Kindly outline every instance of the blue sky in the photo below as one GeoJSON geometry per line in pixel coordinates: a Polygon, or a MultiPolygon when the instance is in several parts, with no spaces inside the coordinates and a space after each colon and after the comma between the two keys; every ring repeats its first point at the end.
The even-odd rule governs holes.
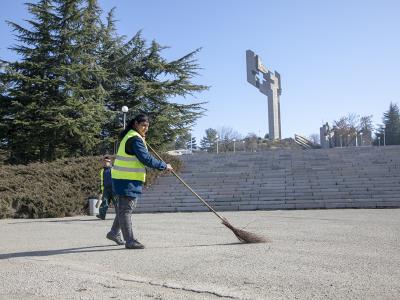
{"type": "MultiPolygon", "coordinates": [[[[170,59],[176,59],[197,48],[203,47],[197,58],[202,69],[195,82],[211,86],[210,90],[199,94],[195,98],[189,97],[185,101],[207,101],[207,115],[199,120],[192,130],[198,142],[207,128],[231,127],[244,136],[251,132],[263,135],[268,132],[266,97],[246,82],[245,50],[251,49],[261,56],[266,68],[280,72],[282,79],[281,112],[283,137],[292,137],[296,133],[306,136],[318,132],[322,122],[330,122],[350,113],[361,115],[373,115],[374,124],[381,123],[382,115],[391,102],[400,104],[400,1],[392,0],[373,1],[369,0],[328,1],[306,0],[302,1],[288,0],[277,1],[261,0],[246,1],[218,0],[187,1],[181,0],[157,1],[99,0],[105,12],[115,6],[118,32],[131,38],[141,28],[145,38],[170,47],[163,55],[170,59]]],[[[15,42],[5,20],[11,20],[24,25],[23,19],[29,18],[22,0],[3,1],[0,13],[0,58],[12,60],[16,56],[6,48],[15,42]]]]}

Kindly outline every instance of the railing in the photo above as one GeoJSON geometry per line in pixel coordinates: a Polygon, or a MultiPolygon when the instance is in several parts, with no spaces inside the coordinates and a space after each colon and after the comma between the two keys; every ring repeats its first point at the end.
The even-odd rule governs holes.
{"type": "Polygon", "coordinates": [[[321,146],[317,144],[314,143],[308,139],[302,136],[295,134],[295,142],[304,149],[316,149],[321,148],[321,146]]]}

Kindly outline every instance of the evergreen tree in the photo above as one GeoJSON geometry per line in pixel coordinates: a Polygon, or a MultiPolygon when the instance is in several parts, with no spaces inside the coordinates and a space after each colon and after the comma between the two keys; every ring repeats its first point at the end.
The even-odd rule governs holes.
{"type": "Polygon", "coordinates": [[[215,147],[215,143],[217,138],[217,130],[216,130],[212,128],[208,128],[205,132],[206,134],[202,139],[200,142],[200,146],[202,150],[207,150],[208,152],[212,152],[215,147]]]}
{"type": "Polygon", "coordinates": [[[98,45],[98,22],[94,20],[99,17],[99,11],[94,0],[83,2],[79,0],[41,0],[37,4],[27,3],[27,9],[34,18],[28,21],[31,28],[25,28],[13,22],[8,22],[17,34],[17,40],[21,43],[11,48],[22,57],[21,61],[8,63],[7,71],[0,75],[1,81],[10,85],[0,107],[7,107],[7,117],[2,113],[2,120],[6,125],[1,128],[1,137],[6,136],[6,146],[11,152],[11,161],[24,163],[34,160],[50,160],[67,155],[76,155],[92,153],[98,142],[98,135],[105,116],[103,104],[105,92],[101,85],[103,72],[96,63],[98,45]]]}
{"type": "Polygon", "coordinates": [[[385,139],[385,133],[384,125],[380,124],[377,129],[375,133],[375,137],[373,141],[373,145],[378,146],[384,145],[385,139]]]}
{"type": "Polygon", "coordinates": [[[66,150],[66,155],[82,155],[96,153],[96,148],[100,141],[100,133],[106,117],[104,102],[107,94],[102,85],[107,77],[107,72],[99,63],[101,27],[100,17],[101,11],[97,5],[97,0],[56,0],[59,19],[58,34],[58,48],[60,49],[58,63],[59,76],[64,80],[59,88],[60,96],[60,107],[61,115],[58,121],[63,138],[64,143],[60,143],[66,150]]]}
{"type": "Polygon", "coordinates": [[[5,121],[8,119],[8,110],[9,100],[7,94],[7,92],[8,88],[9,88],[4,80],[4,74],[6,73],[7,65],[6,63],[0,60],[0,121],[1,119],[0,126],[0,149],[4,149],[7,148],[8,142],[8,134],[7,136],[9,124],[5,121]]]}
{"type": "Polygon", "coordinates": [[[18,162],[27,162],[38,158],[43,159],[48,155],[49,145],[46,137],[53,134],[52,127],[55,116],[56,101],[58,90],[59,80],[55,75],[55,63],[56,43],[53,33],[56,29],[55,17],[53,13],[53,7],[50,0],[42,0],[36,4],[30,3],[26,4],[29,12],[33,15],[33,19],[28,21],[31,29],[27,29],[13,22],[7,22],[17,34],[17,40],[22,44],[11,47],[23,59],[17,62],[7,63],[7,68],[1,73],[0,80],[9,87],[1,100],[1,121],[2,125],[0,135],[5,141],[4,145],[11,153],[11,161],[18,162]]]}
{"type": "Polygon", "coordinates": [[[384,129],[385,137],[384,135],[386,145],[399,145],[400,143],[400,114],[398,105],[390,102],[390,106],[388,111],[384,113],[383,121],[384,125],[384,129]]]}
{"type": "Polygon", "coordinates": [[[122,45],[117,52],[113,70],[118,72],[119,81],[113,89],[112,94],[107,103],[107,107],[113,110],[119,110],[123,105],[127,105],[130,110],[129,118],[140,112],[146,113],[150,116],[152,124],[148,133],[149,140],[156,148],[162,148],[175,140],[177,136],[185,134],[199,117],[203,114],[202,103],[182,104],[172,102],[170,98],[182,97],[206,90],[206,86],[194,84],[191,81],[199,68],[194,57],[199,50],[194,51],[176,60],[168,61],[162,57],[161,53],[165,48],[154,41],[148,46],[139,31],[132,39],[122,45]]]}
{"type": "Polygon", "coordinates": [[[34,4],[30,3],[26,4],[32,18],[27,29],[13,22],[8,22],[17,34],[18,45],[11,48],[20,55],[21,60],[14,62],[2,62],[0,76],[0,147],[10,151],[12,161],[25,163],[36,160],[52,160],[59,157],[97,153],[99,149],[106,150],[110,142],[117,140],[118,132],[122,129],[120,109],[125,104],[129,109],[128,119],[141,111],[150,115],[152,123],[148,136],[154,146],[158,147],[170,144],[177,136],[186,134],[196,119],[203,114],[202,103],[182,104],[174,102],[173,98],[181,98],[206,90],[206,86],[194,84],[192,80],[199,69],[195,56],[199,50],[194,51],[176,60],[169,61],[162,57],[162,52],[165,48],[154,41],[149,44],[145,41],[139,32],[131,39],[127,41],[116,33],[113,9],[109,12],[106,22],[101,21],[101,10],[97,4],[97,0],[41,0],[34,4]]]}
{"type": "Polygon", "coordinates": [[[100,56],[100,60],[99,64],[108,72],[103,84],[104,89],[108,92],[105,101],[105,105],[107,109],[107,121],[103,127],[101,133],[102,142],[100,146],[103,150],[103,152],[111,152],[112,148],[118,140],[118,135],[122,128],[123,124],[121,109],[125,103],[119,103],[118,99],[126,99],[127,97],[124,93],[121,95],[125,83],[126,73],[126,63],[124,60],[125,56],[123,44],[123,38],[117,35],[114,16],[114,8],[108,12],[105,24],[101,23],[101,28],[102,28],[100,37],[101,41],[100,56]]]}

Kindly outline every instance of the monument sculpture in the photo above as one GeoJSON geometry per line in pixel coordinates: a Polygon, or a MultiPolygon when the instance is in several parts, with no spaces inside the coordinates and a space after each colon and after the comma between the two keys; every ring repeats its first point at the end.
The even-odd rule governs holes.
{"type": "Polygon", "coordinates": [[[334,133],[334,132],[330,127],[327,121],[321,128],[320,126],[320,140],[321,148],[325,149],[334,147],[333,139],[334,133]]]}
{"type": "Polygon", "coordinates": [[[247,78],[248,82],[259,89],[259,91],[268,97],[268,112],[269,134],[269,139],[281,139],[281,129],[280,106],[281,84],[280,75],[277,71],[272,72],[267,69],[263,64],[259,56],[249,49],[246,52],[247,78]]]}

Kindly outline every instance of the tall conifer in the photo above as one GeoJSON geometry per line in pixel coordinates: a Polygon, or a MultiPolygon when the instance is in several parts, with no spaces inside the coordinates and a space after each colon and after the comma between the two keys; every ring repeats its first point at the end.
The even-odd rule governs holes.
{"type": "Polygon", "coordinates": [[[399,107],[396,105],[398,104],[390,103],[389,109],[388,111],[384,113],[383,122],[384,123],[385,141],[386,145],[400,145],[400,116],[399,107]]]}
{"type": "Polygon", "coordinates": [[[56,0],[58,14],[60,18],[58,31],[59,35],[59,74],[63,81],[60,91],[62,106],[62,112],[60,122],[64,138],[67,155],[81,155],[94,153],[100,140],[100,132],[106,117],[105,112],[104,101],[107,94],[102,85],[106,77],[106,72],[99,63],[100,35],[100,11],[95,0],[82,1],[76,0],[56,0]]]}
{"type": "Polygon", "coordinates": [[[182,104],[172,101],[177,97],[185,97],[206,90],[207,86],[195,84],[191,82],[199,69],[195,56],[199,50],[194,51],[176,60],[169,61],[162,57],[162,52],[165,48],[153,40],[149,46],[139,31],[134,37],[123,45],[114,68],[120,72],[121,83],[115,87],[114,96],[107,105],[116,109],[126,105],[130,108],[132,115],[139,112],[144,112],[149,114],[154,124],[150,127],[149,138],[156,147],[162,147],[174,141],[177,136],[185,134],[204,111],[200,102],[189,104],[182,104]]]}
{"type": "Polygon", "coordinates": [[[50,0],[41,0],[36,4],[30,3],[26,4],[33,19],[28,21],[29,29],[12,22],[8,22],[16,34],[16,39],[21,44],[11,47],[21,58],[21,60],[7,64],[6,70],[0,74],[1,81],[9,87],[2,99],[2,122],[1,135],[7,147],[11,153],[11,161],[18,162],[27,162],[37,159],[42,160],[51,156],[49,146],[49,137],[52,133],[56,115],[53,110],[57,107],[57,99],[59,80],[55,74],[54,64],[56,59],[55,38],[54,34],[57,25],[50,0]]]}
{"type": "Polygon", "coordinates": [[[51,160],[60,157],[92,154],[107,150],[106,144],[116,139],[121,128],[121,107],[126,104],[130,109],[130,117],[139,112],[144,112],[150,115],[153,123],[149,135],[155,146],[165,145],[175,140],[176,136],[185,134],[204,111],[201,103],[181,104],[174,100],[203,91],[208,87],[192,83],[199,67],[195,58],[198,49],[176,60],[169,61],[162,57],[162,52],[165,48],[154,41],[148,44],[139,32],[131,39],[127,41],[116,32],[113,10],[109,12],[106,23],[101,22],[102,11],[95,0],[41,0],[36,3],[27,3],[27,8],[32,17],[26,28],[16,23],[8,22],[16,33],[17,45],[10,48],[19,54],[20,60],[13,62],[1,62],[0,81],[0,148],[10,150],[12,163],[25,163],[37,160],[51,160]]]}
{"type": "Polygon", "coordinates": [[[94,153],[99,142],[99,132],[105,120],[104,105],[105,92],[102,86],[104,72],[98,64],[99,34],[100,29],[99,20],[100,11],[95,1],[67,0],[41,0],[36,4],[30,3],[26,4],[33,19],[28,21],[30,26],[26,28],[13,22],[8,22],[17,34],[18,45],[11,47],[22,57],[19,61],[8,63],[7,70],[0,75],[1,81],[9,84],[10,88],[3,95],[1,108],[8,110],[6,116],[1,118],[5,125],[1,129],[1,136],[5,136],[5,145],[11,152],[11,161],[24,163],[35,160],[52,160],[58,157],[94,153]]]}

